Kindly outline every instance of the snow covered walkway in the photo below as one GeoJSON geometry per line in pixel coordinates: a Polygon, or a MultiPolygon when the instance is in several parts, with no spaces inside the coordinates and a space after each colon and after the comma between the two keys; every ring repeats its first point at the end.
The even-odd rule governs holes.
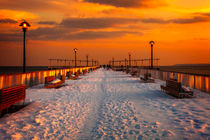
{"type": "Polygon", "coordinates": [[[156,83],[141,83],[139,78],[134,78],[122,72],[107,71],[103,69],[99,69],[82,77],[78,80],[67,80],[64,87],[57,89],[44,89],[42,85],[27,89],[27,98],[26,102],[30,103],[28,106],[15,113],[7,115],[0,119],[0,139],[139,139],[210,139],[210,95],[195,90],[198,98],[190,99],[176,99],[160,91],[160,85],[162,81],[156,79],[156,83]]]}

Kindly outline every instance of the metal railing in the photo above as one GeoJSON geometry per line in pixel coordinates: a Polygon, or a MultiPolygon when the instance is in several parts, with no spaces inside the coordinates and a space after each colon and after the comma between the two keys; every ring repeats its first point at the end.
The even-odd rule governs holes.
{"type": "Polygon", "coordinates": [[[35,86],[33,85],[43,84],[45,79],[45,77],[50,76],[55,76],[57,77],[59,75],[66,75],[66,73],[70,71],[74,73],[75,72],[85,70],[92,70],[97,68],[99,66],[93,66],[91,67],[81,67],[77,68],[61,69],[55,70],[37,71],[24,73],[12,74],[0,75],[0,89],[17,85],[25,84],[28,87],[35,86]]]}
{"type": "MultiPolygon", "coordinates": [[[[151,76],[156,79],[165,80],[163,81],[173,78],[178,80],[178,82],[181,82],[184,86],[188,86],[188,87],[200,90],[205,92],[210,93],[210,77],[209,75],[193,74],[184,73],[174,72],[170,72],[162,71],[155,69],[146,69],[139,67],[132,67],[130,68],[126,68],[129,69],[131,71],[137,71],[138,75],[144,75],[146,73],[151,73],[151,76]]],[[[115,71],[116,70],[122,69],[122,67],[114,67],[115,71]]]]}

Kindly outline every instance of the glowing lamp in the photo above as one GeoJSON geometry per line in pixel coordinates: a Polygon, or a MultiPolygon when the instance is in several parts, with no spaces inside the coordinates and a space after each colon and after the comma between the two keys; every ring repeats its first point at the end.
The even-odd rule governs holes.
{"type": "Polygon", "coordinates": [[[77,67],[77,53],[78,49],[76,48],[74,48],[75,56],[75,67],[77,67]]]}
{"type": "Polygon", "coordinates": [[[151,69],[153,69],[153,45],[156,43],[154,41],[150,41],[149,43],[151,46],[151,69]]]}
{"type": "Polygon", "coordinates": [[[23,25],[23,28],[27,28],[27,24],[25,22],[23,25]]]}
{"type": "Polygon", "coordinates": [[[74,52],[77,52],[78,49],[76,48],[75,47],[74,52]]]}
{"type": "Polygon", "coordinates": [[[152,47],[155,43],[154,41],[150,41],[149,44],[151,44],[152,47]]]}
{"type": "Polygon", "coordinates": [[[25,51],[26,44],[25,46],[26,42],[26,32],[28,27],[30,27],[30,24],[27,22],[25,21],[19,24],[21,25],[18,26],[21,26],[23,30],[23,34],[24,32],[23,37],[23,71],[25,74],[26,70],[26,49],[25,51]]]}
{"type": "Polygon", "coordinates": [[[27,28],[31,26],[30,25],[28,22],[25,21],[23,22],[18,26],[22,26],[23,31],[26,32],[27,28]]]}

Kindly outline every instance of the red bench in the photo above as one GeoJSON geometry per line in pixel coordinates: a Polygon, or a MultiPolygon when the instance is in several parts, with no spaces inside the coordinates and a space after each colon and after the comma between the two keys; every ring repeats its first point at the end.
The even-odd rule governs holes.
{"type": "Polygon", "coordinates": [[[76,80],[79,76],[79,72],[75,72],[75,74],[70,73],[72,72],[67,72],[66,76],[67,76],[68,79],[72,80],[76,80]]]}
{"type": "Polygon", "coordinates": [[[161,85],[160,87],[162,91],[163,91],[168,94],[177,98],[186,98],[193,97],[193,91],[187,90],[187,89],[182,87],[181,83],[176,81],[177,80],[170,79],[172,80],[167,80],[166,82],[166,86],[161,85]]]}
{"type": "Polygon", "coordinates": [[[8,108],[13,105],[20,102],[20,101],[25,100],[26,94],[25,95],[26,91],[25,93],[26,86],[24,85],[20,85],[18,86],[17,86],[6,88],[0,90],[0,112],[5,109],[8,108]]]}
{"type": "Polygon", "coordinates": [[[137,76],[137,71],[133,71],[129,74],[131,74],[131,76],[137,76]]]}
{"type": "Polygon", "coordinates": [[[63,75],[62,77],[61,75],[60,81],[56,82],[52,82],[56,79],[54,78],[56,77],[52,76],[45,77],[45,88],[56,88],[61,86],[61,84],[65,83],[65,75],[63,75]]]}
{"type": "Polygon", "coordinates": [[[126,69],[126,74],[127,74],[131,71],[129,69],[126,69]]]}
{"type": "Polygon", "coordinates": [[[45,77],[45,85],[49,84],[51,81],[55,80],[55,76],[47,76],[49,77],[45,77]]]}
{"type": "Polygon", "coordinates": [[[151,73],[146,73],[146,75],[145,73],[143,77],[140,77],[141,80],[145,83],[154,83],[156,81],[151,77],[151,73]]]}
{"type": "Polygon", "coordinates": [[[75,72],[74,76],[73,76],[72,80],[74,80],[78,79],[80,74],[78,73],[80,72],[75,72]]]}
{"type": "Polygon", "coordinates": [[[87,72],[87,70],[83,70],[82,74],[83,73],[84,76],[87,72]]]}

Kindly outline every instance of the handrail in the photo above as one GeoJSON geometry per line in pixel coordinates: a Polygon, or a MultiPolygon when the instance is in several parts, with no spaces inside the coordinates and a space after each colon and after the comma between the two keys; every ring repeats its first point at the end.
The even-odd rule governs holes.
{"type": "Polygon", "coordinates": [[[51,70],[37,71],[24,73],[20,73],[10,74],[0,75],[0,89],[17,85],[24,84],[28,87],[39,84],[43,84],[44,82],[45,77],[49,76],[53,76],[64,75],[66,76],[66,73],[70,71],[74,72],[73,73],[78,71],[94,69],[98,68],[98,66],[93,66],[89,67],[83,67],[73,68],[63,69],[51,70]]]}

